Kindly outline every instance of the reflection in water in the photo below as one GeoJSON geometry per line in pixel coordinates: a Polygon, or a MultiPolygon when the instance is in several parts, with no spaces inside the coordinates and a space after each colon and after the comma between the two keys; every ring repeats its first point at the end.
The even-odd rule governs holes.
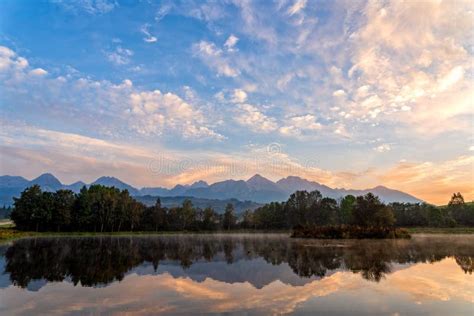
{"type": "MultiPolygon", "coordinates": [[[[230,265],[236,261],[261,258],[266,262],[274,265],[287,264],[297,276],[305,278],[317,277],[322,278],[332,271],[342,269],[361,274],[365,279],[377,282],[392,270],[393,264],[407,264],[421,262],[436,262],[448,257],[454,257],[457,263],[464,272],[471,274],[474,267],[474,247],[471,239],[458,239],[454,242],[449,238],[417,238],[413,240],[322,241],[314,241],[289,239],[285,236],[219,235],[183,235],[179,236],[137,237],[52,238],[25,239],[14,242],[5,252],[6,261],[5,272],[9,274],[12,284],[22,287],[27,287],[31,281],[43,279],[50,282],[69,280],[75,285],[90,286],[105,285],[117,280],[122,280],[127,272],[131,269],[151,262],[155,273],[161,263],[174,265],[178,264],[186,271],[194,264],[204,262],[225,262],[230,265]]],[[[215,277],[229,283],[245,281],[234,274],[226,274],[215,277]]],[[[249,279],[247,281],[257,287],[262,287],[249,279]]]]}
{"type": "Polygon", "coordinates": [[[124,312],[147,315],[160,313],[173,314],[215,313],[276,314],[285,313],[308,314],[324,313],[347,314],[472,314],[474,306],[473,266],[474,250],[474,236],[438,237],[416,237],[411,240],[334,241],[296,240],[280,235],[169,235],[145,237],[43,238],[17,240],[8,246],[0,246],[0,268],[5,271],[0,277],[0,314],[120,314],[124,312]]]}

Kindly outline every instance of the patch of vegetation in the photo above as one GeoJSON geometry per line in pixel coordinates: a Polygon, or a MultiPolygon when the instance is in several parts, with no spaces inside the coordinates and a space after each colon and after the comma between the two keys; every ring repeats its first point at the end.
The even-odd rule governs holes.
{"type": "Polygon", "coordinates": [[[366,227],[350,225],[342,225],[340,226],[312,226],[295,228],[290,236],[293,238],[304,238],[327,239],[396,239],[400,238],[407,239],[412,238],[406,229],[390,227],[366,227]]]}
{"type": "Polygon", "coordinates": [[[412,234],[474,234],[474,227],[410,227],[405,229],[407,230],[407,231],[412,234]]]}
{"type": "Polygon", "coordinates": [[[12,228],[10,228],[0,227],[0,241],[3,241],[12,239],[16,239],[24,237],[34,236],[35,234],[36,233],[22,231],[16,230],[12,228]]]}

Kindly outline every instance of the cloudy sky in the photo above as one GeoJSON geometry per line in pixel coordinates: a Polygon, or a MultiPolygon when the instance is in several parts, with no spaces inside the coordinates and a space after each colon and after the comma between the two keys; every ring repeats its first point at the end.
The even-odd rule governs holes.
{"type": "Polygon", "coordinates": [[[0,1],[0,173],[33,178],[44,172],[53,172],[62,182],[91,181],[102,175],[115,176],[136,186],[170,186],[202,180],[245,179],[257,172],[273,180],[295,174],[334,187],[364,188],[382,185],[405,191],[432,203],[446,203],[453,191],[461,191],[467,200],[474,199],[474,119],[473,70],[474,6],[471,1],[313,1],[309,0],[251,1],[128,1],[88,0],[20,1],[0,1]]]}

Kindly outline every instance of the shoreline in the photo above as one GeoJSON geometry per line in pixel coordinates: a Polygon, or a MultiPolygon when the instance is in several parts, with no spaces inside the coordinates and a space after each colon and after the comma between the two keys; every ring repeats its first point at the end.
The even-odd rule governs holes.
{"type": "MultiPolygon", "coordinates": [[[[219,231],[142,231],[102,232],[42,232],[18,231],[11,227],[0,227],[0,241],[8,241],[22,238],[37,237],[94,237],[109,236],[113,237],[117,236],[140,236],[144,237],[149,236],[177,235],[184,234],[191,235],[195,234],[202,235],[210,235],[243,234],[287,234],[289,238],[291,234],[291,230],[241,230],[219,231]]],[[[410,234],[417,235],[467,235],[474,234],[474,227],[433,228],[425,227],[414,227],[412,228],[405,228],[410,234]]],[[[342,239],[333,239],[337,241],[342,239]]]]}

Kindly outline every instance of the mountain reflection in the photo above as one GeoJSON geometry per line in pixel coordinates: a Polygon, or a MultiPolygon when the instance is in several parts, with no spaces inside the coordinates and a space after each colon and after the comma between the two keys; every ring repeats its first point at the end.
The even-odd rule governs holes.
{"type": "Polygon", "coordinates": [[[33,281],[44,280],[51,282],[67,281],[84,286],[99,286],[122,280],[127,273],[132,270],[139,274],[147,274],[168,272],[175,275],[180,273],[199,280],[208,277],[229,283],[247,281],[258,288],[277,279],[291,283],[324,277],[338,270],[348,270],[361,275],[365,279],[378,282],[387,274],[402,267],[400,265],[422,262],[436,262],[448,257],[453,257],[464,272],[471,274],[474,268],[474,247],[471,239],[456,238],[456,242],[452,242],[451,238],[416,238],[408,240],[325,241],[311,240],[295,240],[282,235],[169,235],[170,236],[134,237],[46,238],[23,239],[16,241],[9,247],[1,249],[0,253],[5,259],[5,274],[9,275],[11,283],[22,288],[28,287],[33,281]],[[285,275],[284,270],[289,268],[294,272],[293,276],[285,275]],[[198,269],[192,270],[193,265],[198,269]]]}

